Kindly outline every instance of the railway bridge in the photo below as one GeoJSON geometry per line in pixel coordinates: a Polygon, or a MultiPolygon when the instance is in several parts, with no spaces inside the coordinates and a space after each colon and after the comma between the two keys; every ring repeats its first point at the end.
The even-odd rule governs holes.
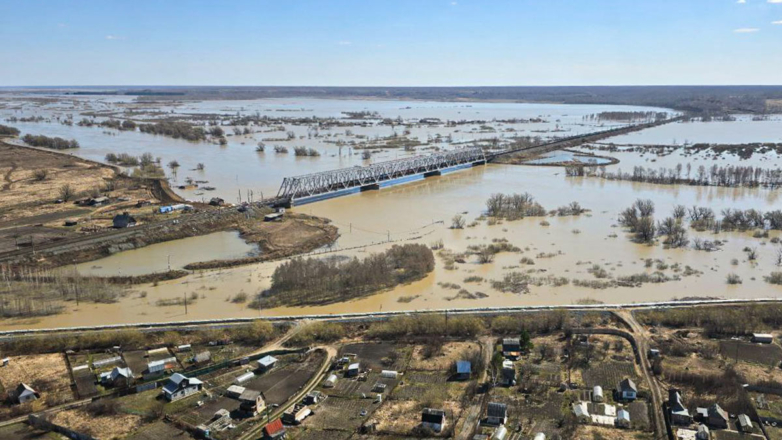
{"type": "Polygon", "coordinates": [[[620,127],[556,139],[536,145],[497,151],[485,151],[480,147],[472,147],[436,153],[425,156],[418,156],[375,163],[365,167],[359,166],[284,178],[276,197],[267,203],[276,206],[289,206],[304,204],[361,191],[376,189],[386,185],[402,183],[441,174],[446,172],[485,164],[499,157],[524,152],[540,153],[570,147],[656,126],[680,120],[681,116],[668,119],[620,127]]]}
{"type": "Polygon", "coordinates": [[[386,184],[400,183],[419,177],[428,177],[442,174],[443,172],[485,164],[487,159],[482,147],[471,147],[422,156],[418,156],[375,163],[364,167],[359,166],[284,178],[276,199],[288,205],[308,203],[349,193],[377,189],[386,184]]]}

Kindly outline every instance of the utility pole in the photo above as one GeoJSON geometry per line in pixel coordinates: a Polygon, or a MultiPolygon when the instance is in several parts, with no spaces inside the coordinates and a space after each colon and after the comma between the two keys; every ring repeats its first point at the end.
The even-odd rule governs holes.
{"type": "Polygon", "coordinates": [[[183,292],[184,299],[185,313],[186,314],[188,314],[187,305],[187,293],[185,292],[183,292]]]}

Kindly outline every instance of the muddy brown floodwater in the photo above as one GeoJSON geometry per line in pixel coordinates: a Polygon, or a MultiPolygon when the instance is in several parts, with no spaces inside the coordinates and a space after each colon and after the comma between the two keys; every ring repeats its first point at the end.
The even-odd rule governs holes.
{"type": "MultiPolygon", "coordinates": [[[[780,234],[772,230],[768,238],[753,238],[752,232],[689,232],[689,239],[723,240],[720,250],[711,252],[634,244],[616,222],[618,213],[640,197],[655,201],[657,220],[669,215],[675,204],[708,206],[718,214],[725,208],[772,210],[780,207],[779,190],[654,185],[587,178],[565,178],[563,167],[490,165],[402,185],[297,207],[292,210],[331,219],[342,234],[330,254],[361,258],[397,243],[442,243],[447,252],[462,253],[470,246],[504,239],[524,252],[498,254],[492,263],[479,264],[474,255],[449,270],[439,254],[434,272],[422,280],[349,302],[323,306],[250,310],[245,303],[232,301],[242,292],[251,297],[270,286],[270,277],[279,261],[219,270],[200,271],[180,279],[135,287],[115,304],[69,304],[61,315],[30,319],[0,321],[0,328],[15,329],[317,313],[334,313],[518,305],[570,304],[587,299],[609,303],[645,302],[692,296],[738,298],[780,296],[782,287],[767,284],[762,278],[774,270],[778,245],[770,241],[780,234]],[[529,192],[549,211],[576,200],[591,212],[577,217],[530,218],[491,225],[484,219],[459,231],[449,228],[453,215],[462,213],[469,224],[484,212],[486,199],[492,194],[529,192]],[[595,276],[587,270],[597,263],[613,278],[658,271],[669,277],[680,275],[682,279],[636,287],[587,288],[574,285],[573,280],[596,281],[595,276]],[[532,286],[527,294],[502,293],[491,285],[510,272],[524,272],[539,278],[551,276],[569,279],[569,284],[532,286]],[[190,297],[186,315],[184,306],[157,306],[158,300],[190,297]],[[725,278],[731,272],[741,277],[743,284],[728,285],[725,278]],[[759,258],[751,263],[742,249],[757,248],[759,258]],[[522,257],[534,260],[534,265],[521,264],[522,257]],[[478,282],[465,282],[468,277],[483,279],[478,282]],[[682,276],[686,266],[693,275],[682,276]]],[[[22,131],[76,138],[83,147],[75,154],[100,159],[108,152],[139,154],[149,150],[165,162],[175,158],[184,164],[176,181],[189,177],[208,180],[219,189],[198,197],[220,195],[233,202],[239,189],[274,194],[282,177],[366,163],[355,150],[338,148],[334,141],[388,135],[395,129],[385,126],[352,127],[356,136],[348,137],[342,128],[308,139],[308,126],[285,126],[299,137],[282,145],[311,145],[323,154],[317,159],[254,152],[255,143],[276,134],[257,129],[252,135],[229,137],[228,147],[193,143],[135,132],[116,132],[52,123],[16,123],[22,131]],[[191,171],[197,162],[206,163],[206,171],[191,171]]],[[[618,109],[614,106],[571,106],[532,104],[394,102],[304,99],[190,103],[160,109],[180,113],[227,113],[284,112],[270,115],[297,117],[312,115],[340,117],[342,111],[378,111],[384,117],[486,120],[490,131],[478,123],[459,126],[415,126],[410,136],[430,144],[420,151],[385,150],[373,155],[372,161],[425,153],[431,148],[454,148],[471,140],[510,135],[550,137],[604,129],[585,122],[583,115],[618,109]],[[545,123],[500,124],[495,119],[544,117],[545,123]],[[453,143],[428,142],[431,137],[450,135],[453,143]]],[[[82,271],[95,274],[129,274],[166,270],[168,254],[172,254],[172,267],[183,265],[186,260],[198,261],[249,251],[237,238],[214,235],[143,248],[80,266],[82,271]]],[[[674,124],[609,140],[617,143],[646,144],[692,141],[753,142],[778,140],[782,120],[674,124]]],[[[693,166],[734,163],[778,168],[782,161],[775,153],[742,162],[727,155],[715,161],[704,154],[685,158],[680,152],[663,157],[627,152],[585,151],[620,159],[616,166],[627,172],[637,165],[656,167],[691,162],[693,166]]],[[[24,106],[1,110],[0,116],[56,115],[68,109],[24,106]]],[[[109,100],[75,102],[80,111],[115,108],[119,103],[109,100]]],[[[194,199],[195,192],[184,193],[194,199]]]]}
{"type": "MultiPolygon", "coordinates": [[[[753,238],[751,233],[725,232],[719,234],[690,232],[690,238],[719,239],[726,242],[720,251],[709,252],[686,249],[673,250],[633,243],[616,223],[616,214],[640,196],[655,201],[657,219],[667,215],[675,204],[709,206],[717,212],[726,207],[769,209],[780,204],[777,190],[697,187],[676,187],[564,177],[562,168],[501,165],[489,165],[408,184],[298,207],[294,210],[332,219],[342,232],[336,248],[367,247],[338,254],[360,257],[391,245],[384,241],[431,243],[442,240],[445,248],[460,253],[470,245],[486,244],[495,239],[505,239],[522,249],[524,253],[501,253],[491,264],[479,264],[474,257],[448,271],[439,256],[435,271],[425,279],[362,299],[327,306],[284,308],[256,311],[230,301],[238,292],[253,294],[269,286],[269,277],[278,262],[194,274],[185,278],[135,289],[117,304],[79,306],[79,310],[35,320],[5,321],[3,328],[64,326],[290,314],[333,313],[514,305],[569,304],[588,298],[608,303],[642,302],[692,296],[740,297],[744,298],[778,296],[782,288],[765,283],[762,278],[775,268],[776,247],[766,239],[753,238]],[[534,270],[533,276],[552,275],[571,279],[594,280],[587,269],[597,263],[614,276],[656,272],[658,267],[646,268],[643,259],[659,259],[666,265],[689,266],[702,274],[683,277],[678,281],[599,290],[574,286],[532,286],[529,294],[502,293],[491,287],[491,280],[501,279],[506,272],[534,270]],[[461,230],[449,229],[451,216],[463,212],[469,223],[480,215],[490,194],[499,192],[529,192],[549,210],[576,200],[592,212],[578,217],[547,217],[550,226],[541,226],[541,218],[530,218],[489,226],[487,220],[461,230]],[[195,294],[199,296],[184,315],[184,307],[156,307],[156,300],[195,294]],[[452,299],[460,291],[441,284],[457,284],[471,293],[482,292],[488,296],[480,299],[452,299]],[[756,263],[748,262],[742,248],[757,247],[760,256],[756,263]],[[726,273],[738,273],[744,284],[728,286],[725,281],[726,273]],[[480,276],[484,282],[466,283],[465,277],[480,276]],[[520,265],[521,257],[533,258],[535,265],[520,265]],[[398,302],[401,297],[414,297],[409,302],[398,302]]],[[[675,275],[671,268],[660,270],[668,276],[675,275]]],[[[136,256],[144,258],[144,248],[136,256]]],[[[106,260],[96,264],[107,267],[106,260]]]]}

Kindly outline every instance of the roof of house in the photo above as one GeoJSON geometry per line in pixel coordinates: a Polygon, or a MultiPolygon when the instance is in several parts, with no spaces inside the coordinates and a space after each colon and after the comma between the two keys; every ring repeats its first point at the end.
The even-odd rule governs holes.
{"type": "Polygon", "coordinates": [[[593,387],[593,394],[597,395],[601,395],[603,394],[603,390],[601,386],[599,385],[597,385],[593,387]]]}
{"type": "Polygon", "coordinates": [[[514,364],[512,361],[505,359],[504,361],[503,359],[502,368],[505,369],[515,369],[514,364]]]}
{"type": "Polygon", "coordinates": [[[671,413],[684,416],[689,416],[690,414],[687,408],[683,405],[681,395],[678,390],[671,390],[669,397],[669,402],[671,413]]]}
{"type": "Polygon", "coordinates": [[[348,366],[348,370],[356,370],[360,369],[360,363],[353,363],[348,366]]]}
{"type": "Polygon", "coordinates": [[[750,428],[752,427],[752,423],[750,417],[745,414],[740,414],[738,417],[738,421],[741,426],[746,428],[750,428]]]}
{"type": "Polygon", "coordinates": [[[267,435],[271,436],[280,432],[286,431],[285,430],[281,419],[277,419],[267,424],[263,429],[267,435]]]}
{"type": "Polygon", "coordinates": [[[445,410],[425,408],[422,412],[422,422],[437,423],[441,424],[444,420],[445,416],[445,410]]]}
{"type": "Polygon", "coordinates": [[[272,365],[277,362],[277,359],[272,356],[268,355],[267,355],[258,360],[258,364],[263,367],[267,367],[272,365]]]}
{"type": "Polygon", "coordinates": [[[753,333],[753,338],[762,338],[773,339],[773,335],[768,333],[753,333]]]}
{"type": "Polygon", "coordinates": [[[623,409],[621,409],[617,411],[617,419],[625,420],[629,421],[630,419],[630,414],[627,410],[623,409]]]}
{"type": "Polygon", "coordinates": [[[502,403],[490,402],[487,408],[487,413],[488,417],[498,417],[503,418],[507,416],[507,405],[502,403]]]}
{"type": "Polygon", "coordinates": [[[120,377],[128,378],[132,378],[133,376],[131,369],[126,367],[126,368],[115,367],[110,373],[110,376],[109,376],[111,380],[115,380],[120,377]]]}
{"type": "Polygon", "coordinates": [[[238,399],[241,401],[250,401],[255,402],[261,395],[262,394],[258,391],[249,389],[246,389],[239,395],[238,399]]]}
{"type": "Polygon", "coordinates": [[[520,339],[518,338],[504,338],[502,342],[503,347],[504,346],[509,345],[513,345],[520,346],[520,339]]]}
{"type": "Polygon", "coordinates": [[[623,391],[628,391],[637,392],[637,388],[635,384],[632,379],[628,378],[623,379],[619,384],[619,390],[625,392],[623,391]]]}
{"type": "Polygon", "coordinates": [[[201,362],[205,362],[211,360],[211,352],[207,350],[206,350],[196,354],[194,357],[194,361],[197,363],[201,362]]]}
{"type": "Polygon", "coordinates": [[[727,412],[721,408],[718,404],[715,403],[708,408],[708,415],[710,418],[713,417],[720,418],[726,421],[729,419],[727,412]]]}
{"type": "Polygon", "coordinates": [[[232,385],[227,388],[227,392],[234,394],[241,395],[246,389],[247,388],[237,385],[232,385]]]}
{"type": "Polygon", "coordinates": [[[470,374],[471,372],[471,363],[468,361],[461,360],[456,362],[456,370],[457,374],[470,374]]]}
{"type": "Polygon", "coordinates": [[[22,396],[20,395],[32,393],[37,395],[38,393],[33,388],[28,385],[24,383],[20,383],[17,387],[16,389],[17,393],[17,396],[22,396]]]}
{"type": "Polygon", "coordinates": [[[700,433],[704,433],[708,434],[709,433],[709,429],[706,425],[702,424],[700,426],[699,424],[698,431],[700,433]]]}
{"type": "Polygon", "coordinates": [[[164,392],[173,393],[179,389],[183,382],[188,386],[202,385],[203,382],[198,379],[194,378],[189,378],[179,373],[174,373],[169,379],[169,380],[163,388],[164,392]]]}

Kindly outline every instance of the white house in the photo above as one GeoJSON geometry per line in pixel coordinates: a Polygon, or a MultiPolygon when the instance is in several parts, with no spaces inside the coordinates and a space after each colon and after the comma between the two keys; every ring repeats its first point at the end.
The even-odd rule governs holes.
{"type": "Polygon", "coordinates": [[[628,411],[624,409],[617,410],[616,426],[622,428],[630,428],[630,415],[628,411]]]}
{"type": "Polygon", "coordinates": [[[199,392],[203,386],[203,382],[194,378],[189,378],[179,373],[174,373],[169,379],[169,380],[163,388],[163,394],[168,401],[175,401],[199,392]]]}
{"type": "Polygon", "coordinates": [[[24,383],[20,383],[16,388],[15,393],[16,401],[20,404],[36,400],[41,397],[38,392],[28,385],[24,383]]]}

